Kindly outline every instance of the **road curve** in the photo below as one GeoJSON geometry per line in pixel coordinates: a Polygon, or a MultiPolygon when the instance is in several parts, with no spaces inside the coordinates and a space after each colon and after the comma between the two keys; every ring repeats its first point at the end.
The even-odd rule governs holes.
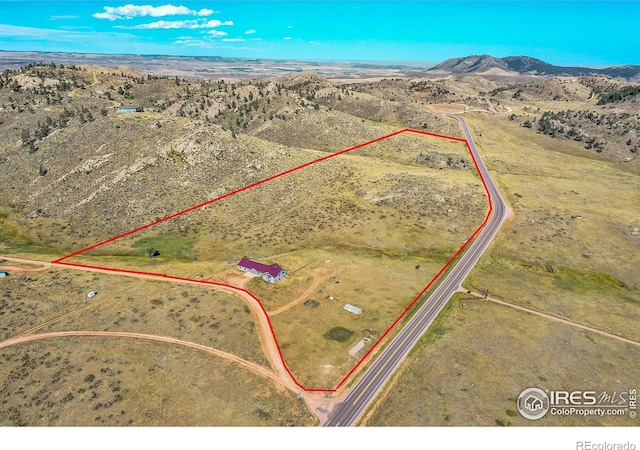
{"type": "Polygon", "coordinates": [[[289,383],[283,382],[282,378],[276,373],[258,364],[221,350],[201,344],[170,337],[138,333],[124,332],[94,331],[87,331],[69,331],[51,332],[39,334],[22,335],[0,342],[0,348],[4,348],[22,343],[31,342],[46,339],[65,337],[112,337],[138,339],[182,346],[200,350],[205,352],[236,363],[262,377],[267,378],[284,387],[297,392],[289,383]]]}
{"type": "MultiPolygon", "coordinates": [[[[197,280],[175,277],[164,276],[160,274],[148,274],[131,271],[86,266],[61,262],[55,263],[17,258],[0,255],[0,259],[27,264],[41,265],[46,268],[58,266],[74,270],[80,270],[90,272],[121,275],[141,279],[168,281],[174,283],[194,284],[200,287],[210,287],[215,286],[216,289],[228,292],[241,298],[252,310],[258,321],[259,339],[265,355],[273,369],[280,375],[281,384],[286,384],[289,389],[298,393],[299,386],[285,365],[270,325],[268,317],[257,298],[250,295],[248,291],[233,286],[209,282],[205,280],[197,280]]],[[[65,315],[52,320],[24,332],[20,335],[29,334],[56,320],[78,313],[96,306],[96,302],[92,302],[65,315]]]]}
{"type": "Polygon", "coordinates": [[[480,176],[489,196],[489,213],[486,221],[474,239],[451,267],[449,272],[425,302],[413,315],[399,332],[369,365],[361,377],[353,386],[343,401],[335,406],[324,426],[354,426],[409,352],[423,335],[454,293],[458,290],[463,281],[492,241],[502,223],[507,216],[508,208],[498,189],[481,159],[464,119],[451,115],[458,120],[465,136],[480,176]]]}

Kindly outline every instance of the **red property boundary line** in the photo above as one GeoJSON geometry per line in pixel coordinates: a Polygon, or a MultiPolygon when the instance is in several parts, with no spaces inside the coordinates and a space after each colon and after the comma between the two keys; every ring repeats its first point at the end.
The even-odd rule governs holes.
{"type": "Polygon", "coordinates": [[[164,279],[222,287],[246,294],[256,300],[266,318],[283,366],[295,384],[305,392],[321,392],[332,393],[340,389],[384,339],[412,308],[424,294],[448,268],[452,263],[476,236],[486,224],[493,210],[493,202],[490,194],[469,143],[466,139],[406,128],[325,156],[324,156],[269,177],[223,195],[186,209],[119,235],[54,260],[51,264],[86,269],[96,269],[125,275],[129,274],[149,276],[164,279]],[[181,277],[166,274],[88,265],[64,262],[68,259],[151,227],[221,200],[312,165],[401,134],[406,132],[430,136],[465,143],[481,181],[488,199],[489,207],[483,222],[414,299],[384,333],[380,337],[335,388],[308,388],[300,384],[287,365],[283,355],[268,314],[261,301],[248,290],[227,284],[181,277]]]}

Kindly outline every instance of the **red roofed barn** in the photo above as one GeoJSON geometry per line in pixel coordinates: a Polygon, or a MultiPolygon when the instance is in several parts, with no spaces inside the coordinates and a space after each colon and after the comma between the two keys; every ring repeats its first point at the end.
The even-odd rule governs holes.
{"type": "Polygon", "coordinates": [[[238,264],[238,269],[244,271],[259,275],[267,282],[274,283],[286,277],[286,271],[277,264],[267,265],[259,262],[253,261],[245,257],[243,257],[238,264]]]}

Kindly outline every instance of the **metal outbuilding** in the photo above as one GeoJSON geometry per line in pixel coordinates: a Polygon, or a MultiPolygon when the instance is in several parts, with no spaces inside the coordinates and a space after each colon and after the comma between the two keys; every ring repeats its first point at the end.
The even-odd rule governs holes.
{"type": "Polygon", "coordinates": [[[357,307],[350,304],[345,304],[343,307],[343,309],[354,314],[359,315],[363,313],[362,309],[357,307]]]}

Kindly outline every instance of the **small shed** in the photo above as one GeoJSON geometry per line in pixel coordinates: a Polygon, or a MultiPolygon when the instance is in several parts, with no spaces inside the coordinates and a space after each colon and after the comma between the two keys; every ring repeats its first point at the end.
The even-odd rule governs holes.
{"type": "Polygon", "coordinates": [[[350,304],[345,304],[343,307],[343,309],[354,314],[359,315],[363,313],[362,309],[350,304]]]}
{"type": "Polygon", "coordinates": [[[9,273],[3,270],[0,270],[0,278],[8,277],[9,273]]]}

